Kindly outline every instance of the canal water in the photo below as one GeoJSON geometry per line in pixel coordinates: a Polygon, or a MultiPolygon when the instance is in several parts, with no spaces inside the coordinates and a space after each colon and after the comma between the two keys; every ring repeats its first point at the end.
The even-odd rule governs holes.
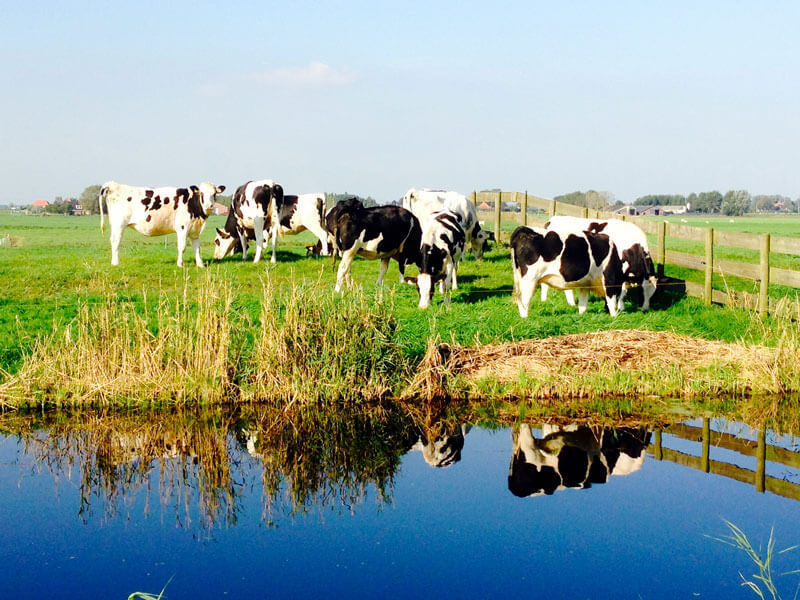
{"type": "MultiPolygon", "coordinates": [[[[283,421],[263,415],[231,416],[219,413],[206,417],[171,415],[159,421],[143,415],[80,417],[13,416],[0,421],[0,598],[126,598],[134,591],[157,593],[166,585],[167,598],[490,598],[749,598],[754,594],[741,586],[740,572],[749,579],[757,570],[745,553],[717,540],[731,534],[725,521],[735,524],[763,551],[773,528],[777,550],[800,543],[800,440],[795,436],[720,419],[698,419],[661,427],[592,427],[569,423],[487,427],[455,423],[420,426],[399,415],[283,421]]],[[[800,549],[774,556],[773,572],[784,598],[794,597],[800,575],[776,576],[800,567],[800,549]]]]}

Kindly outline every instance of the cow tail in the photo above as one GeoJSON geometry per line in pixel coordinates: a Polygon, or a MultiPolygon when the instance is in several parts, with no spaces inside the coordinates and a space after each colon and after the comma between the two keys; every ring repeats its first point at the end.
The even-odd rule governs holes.
{"type": "Polygon", "coordinates": [[[101,232],[104,233],[105,229],[105,224],[103,208],[103,203],[105,200],[108,190],[105,186],[101,188],[98,199],[100,214],[100,224],[101,232]]]}

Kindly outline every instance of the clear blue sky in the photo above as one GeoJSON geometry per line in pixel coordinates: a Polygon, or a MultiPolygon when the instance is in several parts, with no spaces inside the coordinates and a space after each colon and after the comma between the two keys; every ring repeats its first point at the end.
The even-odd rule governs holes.
{"type": "Polygon", "coordinates": [[[252,178],[274,178],[289,192],[348,191],[390,202],[411,187],[439,187],[464,191],[497,187],[550,197],[576,190],[606,190],[627,203],[644,194],[736,189],[800,196],[800,2],[435,2],[53,2],[0,1],[0,6],[0,169],[3,179],[0,204],[79,194],[86,186],[111,180],[140,185],[185,185],[208,180],[233,188],[252,178]]]}

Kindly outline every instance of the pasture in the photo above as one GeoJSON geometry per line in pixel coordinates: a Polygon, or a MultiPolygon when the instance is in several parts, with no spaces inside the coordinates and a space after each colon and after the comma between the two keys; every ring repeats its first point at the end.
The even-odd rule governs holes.
{"type": "MultiPolygon", "coordinates": [[[[111,267],[108,239],[99,230],[98,217],[14,216],[0,216],[0,237],[10,235],[15,243],[0,248],[0,365],[8,378],[19,371],[38,338],[64,328],[79,315],[81,307],[124,306],[141,313],[154,331],[159,325],[153,314],[174,312],[182,301],[186,311],[197,310],[197,302],[212,286],[228,286],[235,370],[247,371],[246,359],[257,351],[259,323],[269,305],[277,322],[287,317],[287,306],[293,302],[299,313],[317,302],[333,302],[335,275],[328,258],[306,257],[305,245],[314,240],[308,232],[278,241],[278,264],[243,262],[239,256],[211,262],[214,229],[223,225],[224,217],[211,217],[200,241],[207,268],[176,267],[175,235],[149,238],[128,230],[122,240],[119,267],[111,267]],[[274,297],[264,303],[265,285],[274,297]]],[[[382,332],[395,355],[389,363],[403,362],[403,377],[411,377],[433,339],[466,347],[589,332],[637,329],[668,332],[705,339],[775,347],[781,344],[782,352],[795,352],[796,327],[772,318],[762,320],[743,310],[704,306],[699,299],[678,296],[673,290],[660,290],[653,299],[654,310],[644,313],[634,310],[636,293],[629,294],[627,311],[613,319],[605,312],[601,298],[592,297],[587,314],[580,315],[565,302],[563,294],[552,292],[546,304],[534,299],[529,318],[521,319],[512,300],[512,278],[508,248],[498,244],[479,262],[468,254],[459,271],[459,285],[450,307],[444,307],[437,293],[429,310],[419,311],[415,287],[398,283],[396,263],[392,263],[383,286],[375,286],[379,263],[358,258],[353,265],[353,276],[363,293],[346,292],[345,296],[357,297],[366,311],[375,305],[389,312],[390,322],[382,332]]],[[[712,390],[745,391],[746,385],[718,386],[720,377],[736,379],[736,373],[715,374],[712,390]]],[[[616,392],[608,382],[597,387],[605,393],[616,392]]],[[[636,382],[627,381],[624,390],[635,392],[636,382]]],[[[243,373],[234,373],[231,381],[240,382],[243,373]]],[[[396,393],[396,380],[387,387],[396,393]]],[[[491,396],[492,387],[481,388],[491,396]]]]}

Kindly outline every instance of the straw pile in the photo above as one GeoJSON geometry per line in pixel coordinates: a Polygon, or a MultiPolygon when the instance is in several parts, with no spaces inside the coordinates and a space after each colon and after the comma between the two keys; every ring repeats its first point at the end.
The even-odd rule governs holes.
{"type": "Polygon", "coordinates": [[[611,377],[624,373],[675,373],[688,382],[699,373],[710,368],[719,370],[730,369],[742,378],[743,388],[757,380],[774,379],[771,374],[775,350],[760,346],[750,346],[700,339],[668,332],[636,330],[613,330],[520,341],[502,344],[469,347],[447,344],[430,344],[409,391],[418,396],[433,398],[474,392],[476,382],[490,380],[499,384],[518,383],[524,378],[531,382],[549,382],[532,395],[540,397],[555,396],[588,395],[594,391],[586,388],[586,380],[601,374],[611,377]]]}

